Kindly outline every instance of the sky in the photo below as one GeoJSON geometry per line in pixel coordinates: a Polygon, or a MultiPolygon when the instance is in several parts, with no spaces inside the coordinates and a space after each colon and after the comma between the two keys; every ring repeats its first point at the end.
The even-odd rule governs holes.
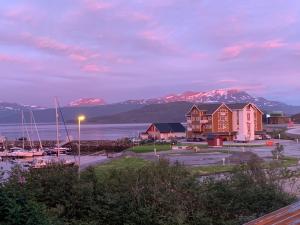
{"type": "Polygon", "coordinates": [[[238,88],[246,91],[255,96],[260,96],[299,106],[300,84],[300,2],[296,0],[221,0],[67,0],[2,0],[0,6],[0,100],[5,101],[46,106],[53,105],[53,97],[57,95],[63,104],[82,97],[90,97],[103,98],[109,103],[132,99],[149,98],[188,91],[204,91],[223,88],[238,88]]]}

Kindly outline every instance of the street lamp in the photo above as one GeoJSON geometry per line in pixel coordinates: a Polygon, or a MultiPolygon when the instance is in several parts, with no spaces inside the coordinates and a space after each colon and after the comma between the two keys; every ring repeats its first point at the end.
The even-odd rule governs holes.
{"type": "Polygon", "coordinates": [[[80,153],[81,147],[81,122],[85,120],[85,116],[83,115],[79,115],[77,119],[78,119],[78,153],[79,157],[78,162],[78,166],[79,180],[80,178],[80,163],[81,151],[80,153]]]}

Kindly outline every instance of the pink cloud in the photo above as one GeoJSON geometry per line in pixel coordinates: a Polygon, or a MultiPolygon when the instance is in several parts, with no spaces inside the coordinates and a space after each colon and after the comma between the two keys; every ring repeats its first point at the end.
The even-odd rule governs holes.
{"type": "Polygon", "coordinates": [[[262,43],[260,47],[266,49],[273,49],[280,48],[286,46],[286,42],[285,44],[282,40],[277,39],[273,39],[275,40],[270,40],[263,43],[262,43]]]}
{"type": "Polygon", "coordinates": [[[111,2],[99,0],[83,0],[84,5],[90,10],[93,11],[103,10],[108,9],[113,7],[113,4],[111,2]]]}
{"type": "Polygon", "coordinates": [[[80,54],[79,54],[73,53],[75,54],[71,54],[69,55],[72,60],[79,61],[86,61],[88,58],[87,57],[80,54]]]}
{"type": "Polygon", "coordinates": [[[5,54],[0,54],[0,62],[16,63],[22,64],[29,63],[29,60],[23,58],[18,56],[13,56],[5,54]]]}
{"type": "Polygon", "coordinates": [[[239,44],[227,47],[222,50],[222,51],[221,59],[229,59],[238,57],[244,50],[250,48],[254,46],[254,44],[252,43],[241,43],[243,44],[239,44]]]}
{"type": "Polygon", "coordinates": [[[0,55],[0,61],[5,62],[14,60],[13,59],[13,58],[7,55],[0,55]]]}
{"type": "Polygon", "coordinates": [[[235,79],[222,79],[217,82],[219,83],[236,83],[239,81],[235,79]]]}
{"type": "Polygon", "coordinates": [[[171,41],[170,37],[170,33],[159,27],[158,28],[145,30],[141,32],[138,33],[139,38],[143,41],[143,47],[144,47],[149,50],[163,52],[168,54],[173,53],[171,54],[182,53],[182,48],[171,41]]]}
{"type": "Polygon", "coordinates": [[[249,42],[241,43],[223,48],[222,51],[220,59],[222,60],[226,60],[236,58],[238,57],[244,52],[251,49],[262,50],[276,49],[281,48],[287,45],[287,44],[282,41],[278,39],[272,39],[274,40],[270,40],[263,42],[249,42]]]}
{"type": "Polygon", "coordinates": [[[73,45],[64,43],[54,39],[47,37],[34,36],[28,33],[23,33],[20,38],[19,43],[23,41],[23,44],[31,46],[36,48],[42,50],[49,52],[53,54],[64,55],[75,61],[84,61],[90,58],[94,58],[94,56],[96,52],[83,48],[73,45]]]}
{"type": "Polygon", "coordinates": [[[88,65],[84,65],[82,68],[82,71],[90,73],[105,73],[110,71],[108,67],[104,66],[100,66],[95,64],[86,64],[88,65]]]}
{"type": "Polygon", "coordinates": [[[199,53],[194,53],[190,54],[191,59],[196,60],[202,60],[207,58],[208,56],[208,54],[206,53],[201,53],[197,52],[199,53]]]}
{"type": "MultiPolygon", "coordinates": [[[[3,15],[5,18],[11,21],[19,22],[23,22],[27,24],[37,23],[38,21],[35,17],[35,16],[40,13],[27,5],[21,5],[17,6],[13,6],[15,7],[13,8],[6,9],[3,15]]],[[[41,16],[39,15],[38,15],[39,17],[41,16]]]]}
{"type": "Polygon", "coordinates": [[[142,12],[138,12],[129,10],[130,11],[126,11],[122,14],[120,16],[127,19],[131,21],[138,22],[148,22],[153,20],[153,17],[147,14],[142,12]]]}
{"type": "Polygon", "coordinates": [[[261,92],[265,91],[267,87],[265,86],[267,85],[259,84],[252,84],[248,85],[250,84],[245,85],[241,84],[241,85],[232,86],[227,89],[233,89],[247,91],[261,92]]]}
{"type": "Polygon", "coordinates": [[[165,35],[161,32],[153,30],[146,30],[142,32],[140,32],[140,36],[146,40],[151,41],[161,42],[165,40],[166,39],[165,35]]]}

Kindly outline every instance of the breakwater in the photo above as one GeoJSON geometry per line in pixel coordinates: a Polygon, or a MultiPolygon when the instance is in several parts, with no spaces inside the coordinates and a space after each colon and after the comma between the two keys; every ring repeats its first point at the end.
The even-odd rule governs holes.
{"type": "MultiPolygon", "coordinates": [[[[131,147],[131,143],[125,140],[115,140],[117,141],[109,140],[82,140],[81,143],[81,151],[84,153],[90,153],[102,151],[111,152],[120,152],[126,149],[131,147]]],[[[3,148],[8,149],[12,147],[22,147],[23,143],[22,141],[6,141],[5,143],[1,144],[0,148],[5,149],[3,148]]],[[[77,153],[78,149],[78,141],[72,141],[62,146],[63,147],[68,147],[72,149],[75,155],[77,153]]],[[[51,148],[56,146],[56,141],[54,140],[43,140],[42,143],[43,148],[51,148]]],[[[25,141],[25,148],[29,149],[31,147],[29,143],[30,142],[25,141]]],[[[39,142],[37,141],[33,141],[33,146],[35,147],[39,147],[39,142]]]]}

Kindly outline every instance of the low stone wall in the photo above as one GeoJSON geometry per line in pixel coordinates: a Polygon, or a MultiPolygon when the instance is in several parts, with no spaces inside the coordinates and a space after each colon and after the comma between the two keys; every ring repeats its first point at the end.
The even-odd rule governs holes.
{"type": "MultiPolygon", "coordinates": [[[[82,153],[90,153],[102,151],[109,152],[120,152],[131,147],[130,143],[123,141],[100,140],[94,140],[88,141],[82,140],[81,143],[81,149],[82,153]]],[[[5,144],[6,148],[17,147],[22,147],[22,141],[7,141],[5,144]]],[[[43,140],[42,144],[44,148],[48,148],[55,147],[57,141],[53,140],[43,140]]],[[[70,147],[74,152],[74,153],[78,151],[78,141],[73,141],[63,146],[64,147],[70,147]]],[[[33,144],[35,147],[39,147],[39,142],[34,140],[33,144]]],[[[25,148],[30,148],[30,146],[28,142],[26,140],[25,144],[25,148]]]]}

